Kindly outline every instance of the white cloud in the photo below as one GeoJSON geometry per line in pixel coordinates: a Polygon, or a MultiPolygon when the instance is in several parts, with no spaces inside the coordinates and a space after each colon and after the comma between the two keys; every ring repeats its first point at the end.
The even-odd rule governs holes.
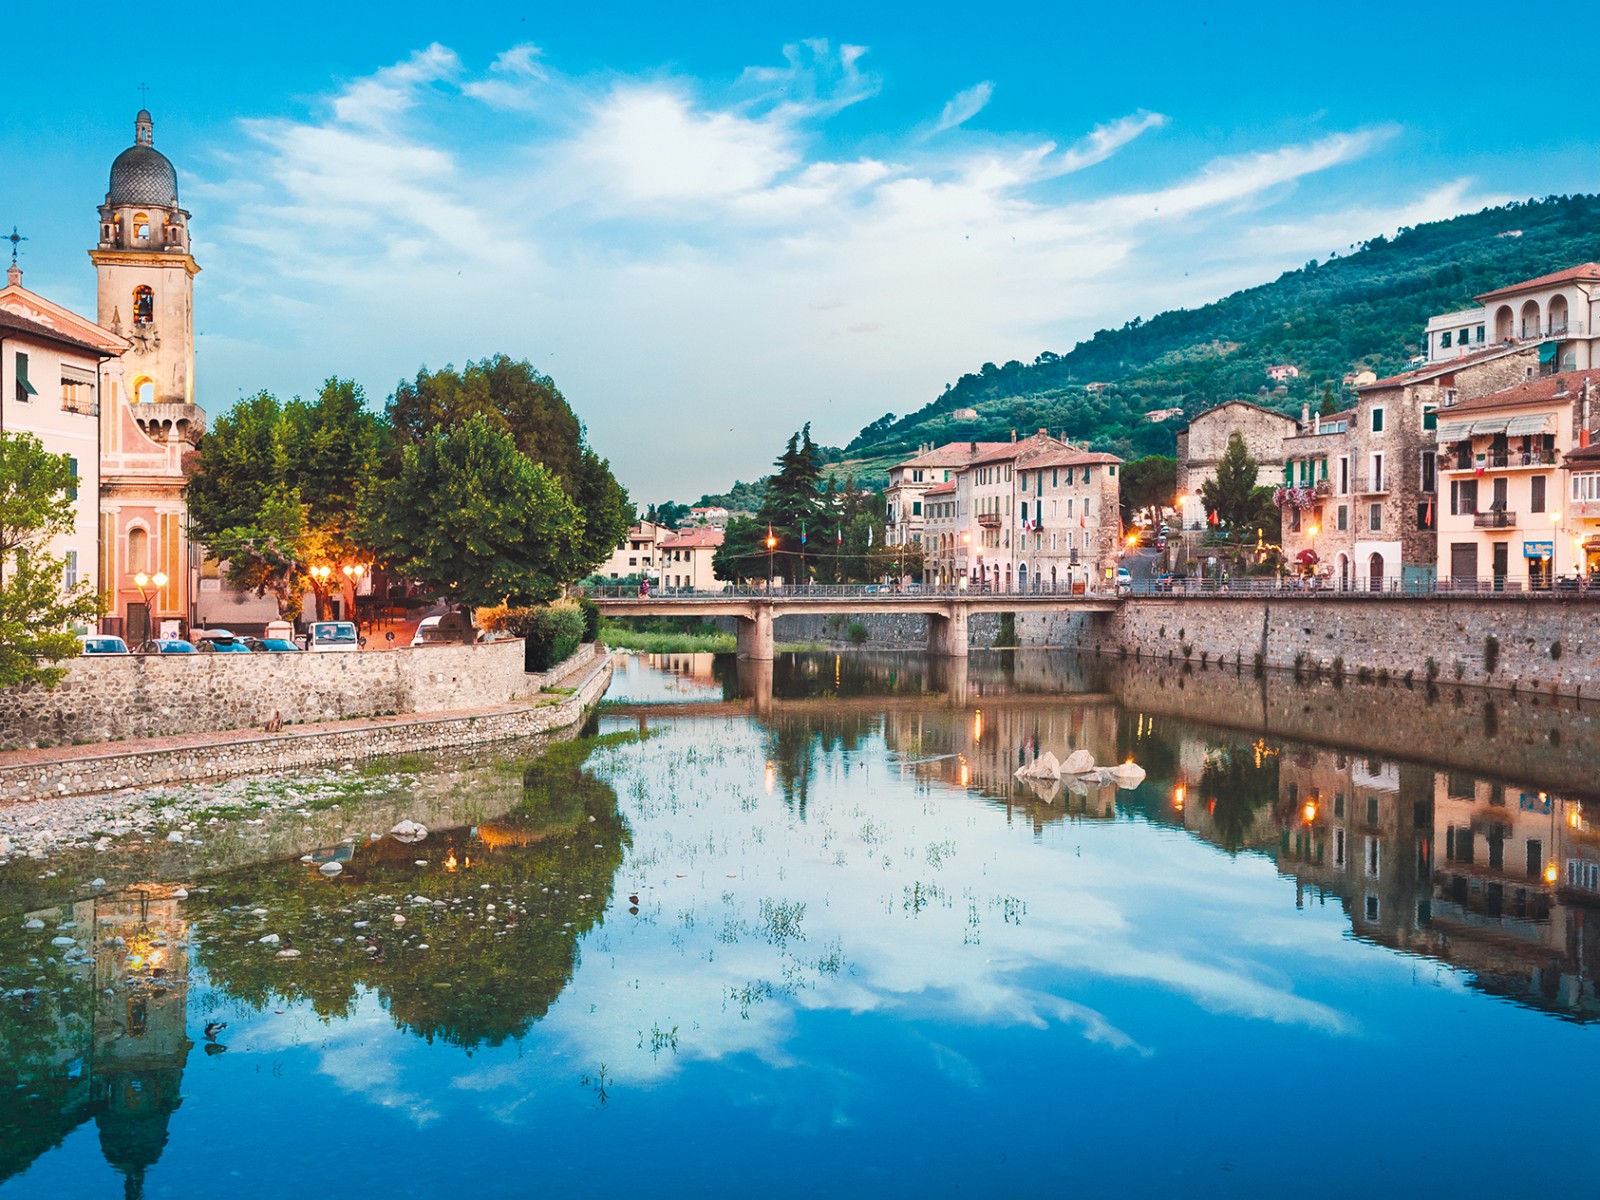
{"type": "MultiPolygon", "coordinates": [[[[910,410],[985,360],[1027,359],[1133,315],[1214,299],[1208,288],[1258,281],[1327,249],[1328,232],[1443,201],[1437,192],[1378,211],[1297,199],[1296,183],[1373,155],[1398,133],[1382,126],[1220,157],[1177,176],[1134,143],[1169,124],[1162,114],[1136,111],[1064,140],[973,133],[935,141],[916,131],[845,137],[832,117],[879,94],[880,82],[861,68],[863,48],[817,40],[786,46],[783,65],[747,68],[728,86],[675,74],[565,76],[532,45],[514,46],[477,71],[437,44],[339,89],[321,117],[251,119],[223,164],[225,176],[195,184],[197,250],[207,266],[204,327],[219,334],[203,370],[201,392],[306,391],[330,373],[356,374],[380,398],[403,373],[505,350],[552,372],[636,497],[685,497],[759,474],[789,431],[809,418],[824,441],[843,441],[885,409],[910,410]],[[1110,187],[1091,168],[1125,152],[1131,185],[1110,187]]],[[[951,99],[939,123],[969,118],[992,93],[986,81],[951,99]]]]}
{"type": "Polygon", "coordinates": [[[988,105],[995,87],[991,81],[983,81],[959,93],[946,103],[932,131],[936,134],[964,124],[988,105]]]}

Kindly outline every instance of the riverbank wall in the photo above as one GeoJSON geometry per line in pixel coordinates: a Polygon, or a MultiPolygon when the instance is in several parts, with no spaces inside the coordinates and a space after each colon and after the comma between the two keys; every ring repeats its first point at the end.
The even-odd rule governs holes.
{"type": "Polygon", "coordinates": [[[1275,598],[1218,596],[1199,598],[1131,598],[1115,613],[1103,615],[1019,611],[1015,624],[1021,644],[1158,657],[1176,662],[1237,664],[1349,679],[1389,679],[1449,687],[1461,685],[1551,695],[1600,697],[1600,603],[1591,598],[1489,596],[1368,598],[1357,596],[1275,598]]]}
{"type": "MultiPolygon", "coordinates": [[[[857,615],[837,615],[787,614],[774,620],[774,638],[779,643],[813,643],[833,648],[925,650],[928,643],[928,617],[923,614],[868,612],[857,615]],[[861,642],[852,641],[851,626],[859,626],[866,634],[861,642]]],[[[969,646],[974,649],[991,647],[999,630],[1000,618],[999,613],[973,613],[968,620],[969,646]]],[[[717,621],[732,630],[734,621],[717,621]]]]}
{"type": "Polygon", "coordinates": [[[442,646],[348,653],[296,653],[88,656],[68,660],[66,677],[52,690],[33,685],[0,690],[0,751],[250,728],[272,728],[383,715],[423,714],[514,703],[539,693],[551,677],[524,671],[524,644],[519,640],[467,646],[442,646]]]}
{"type": "Polygon", "coordinates": [[[469,706],[423,714],[382,716],[309,725],[272,733],[259,729],[201,733],[131,742],[121,748],[80,746],[0,755],[0,802],[55,796],[67,796],[287,770],[418,752],[452,749],[547,733],[577,725],[603,695],[613,672],[605,648],[591,644],[547,674],[525,677],[562,691],[518,702],[469,706]]]}

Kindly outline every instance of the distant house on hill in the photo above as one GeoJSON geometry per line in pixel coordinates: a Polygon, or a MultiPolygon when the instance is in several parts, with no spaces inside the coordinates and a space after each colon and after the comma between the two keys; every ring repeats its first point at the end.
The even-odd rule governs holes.
{"type": "Polygon", "coordinates": [[[1146,412],[1143,419],[1152,424],[1174,419],[1181,419],[1185,411],[1180,407],[1170,407],[1146,412]]]}
{"type": "Polygon", "coordinates": [[[1108,382],[1087,382],[1084,386],[1085,391],[1090,394],[1101,394],[1111,386],[1108,382]]]}
{"type": "Polygon", "coordinates": [[[1277,364],[1268,367],[1266,371],[1267,376],[1276,382],[1281,383],[1292,378],[1298,378],[1300,374],[1299,368],[1291,364],[1277,364]]]}
{"type": "Polygon", "coordinates": [[[1346,374],[1341,381],[1342,385],[1348,387],[1361,387],[1376,382],[1377,377],[1374,371],[1364,369],[1346,374]]]}
{"type": "Polygon", "coordinates": [[[978,419],[978,414],[975,408],[967,407],[954,410],[951,414],[952,419],[968,421],[978,419]]]}

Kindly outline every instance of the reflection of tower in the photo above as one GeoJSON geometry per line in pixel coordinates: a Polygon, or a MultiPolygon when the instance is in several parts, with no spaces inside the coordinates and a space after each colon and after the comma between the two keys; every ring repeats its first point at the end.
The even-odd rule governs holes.
{"type": "Polygon", "coordinates": [[[95,1022],[95,1097],[100,1107],[95,1117],[106,1162],[124,1176],[126,1196],[142,1196],[145,1172],[158,1161],[166,1144],[171,1113],[178,1107],[183,1070],[191,1044],[186,1034],[187,970],[187,925],[173,887],[151,884],[101,899],[95,906],[94,951],[98,995],[95,1022]]]}

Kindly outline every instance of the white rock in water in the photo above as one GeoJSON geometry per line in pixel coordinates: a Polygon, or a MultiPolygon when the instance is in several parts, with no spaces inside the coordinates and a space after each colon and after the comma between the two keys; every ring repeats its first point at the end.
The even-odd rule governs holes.
{"type": "Polygon", "coordinates": [[[98,878],[98,877],[91,881],[90,886],[97,889],[103,888],[107,885],[107,881],[103,878],[98,878]]]}
{"type": "Polygon", "coordinates": [[[1070,754],[1061,766],[1061,775],[1079,775],[1086,774],[1095,769],[1095,761],[1092,754],[1088,750],[1080,749],[1070,754]]]}
{"type": "Polygon", "coordinates": [[[68,947],[76,945],[75,939],[65,936],[52,938],[51,946],[60,947],[68,947]]]}
{"type": "Polygon", "coordinates": [[[174,830],[167,835],[166,841],[170,843],[181,843],[185,840],[183,832],[174,830]]]}
{"type": "Polygon", "coordinates": [[[35,931],[45,929],[45,924],[41,919],[35,918],[25,922],[23,928],[26,930],[35,931]]]}
{"type": "Polygon", "coordinates": [[[1118,784],[1122,789],[1129,789],[1135,787],[1145,779],[1146,773],[1143,768],[1132,762],[1126,762],[1110,769],[1108,773],[1118,784]]]}
{"type": "Polygon", "coordinates": [[[341,874],[343,869],[342,865],[337,862],[328,862],[321,865],[318,869],[320,873],[326,876],[335,876],[341,874]]]}
{"type": "Polygon", "coordinates": [[[402,843],[411,844],[424,840],[428,835],[428,829],[419,823],[407,819],[400,822],[391,829],[390,834],[402,843]]]}
{"type": "Polygon", "coordinates": [[[398,913],[393,915],[392,920],[394,924],[398,926],[406,923],[406,917],[403,915],[398,913]]]}
{"type": "Polygon", "coordinates": [[[270,945],[279,943],[280,939],[279,935],[274,933],[265,935],[258,939],[259,943],[270,945]]]}
{"type": "Polygon", "coordinates": [[[189,895],[188,891],[184,888],[180,887],[175,890],[173,894],[173,898],[179,900],[187,899],[189,895]]]}
{"type": "Polygon", "coordinates": [[[306,854],[301,857],[300,861],[304,863],[309,863],[315,860],[311,854],[306,854]]]}
{"type": "Polygon", "coordinates": [[[429,905],[433,902],[427,897],[419,894],[411,898],[412,905],[429,905]]]}
{"type": "Polygon", "coordinates": [[[276,957],[282,959],[289,959],[298,958],[301,953],[298,949],[289,948],[277,952],[276,957]]]}

